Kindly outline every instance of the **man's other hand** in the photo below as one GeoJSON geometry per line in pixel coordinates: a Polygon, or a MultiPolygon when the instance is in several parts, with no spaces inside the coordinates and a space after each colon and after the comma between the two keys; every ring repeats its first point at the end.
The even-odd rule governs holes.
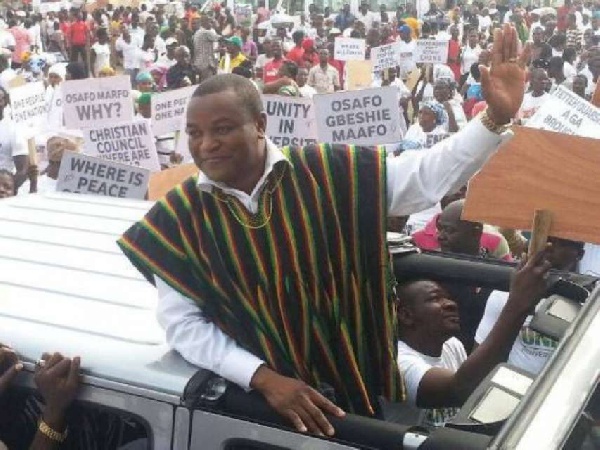
{"type": "Polygon", "coordinates": [[[522,261],[512,279],[511,282],[509,302],[523,312],[530,312],[537,304],[544,294],[548,286],[546,280],[546,276],[551,267],[551,263],[546,259],[549,249],[548,248],[539,252],[530,258],[524,256],[522,261]]]}
{"type": "Polygon", "coordinates": [[[300,380],[280,375],[265,366],[261,366],[253,376],[250,386],[263,394],[269,404],[280,414],[289,420],[299,432],[309,432],[319,435],[334,436],[335,430],[324,414],[330,414],[341,418],[345,415],[344,411],[338,407],[318,392],[300,380]]]}
{"type": "Polygon", "coordinates": [[[4,393],[7,389],[20,370],[22,370],[23,366],[19,361],[15,351],[10,347],[0,344],[0,395],[4,393]]]}

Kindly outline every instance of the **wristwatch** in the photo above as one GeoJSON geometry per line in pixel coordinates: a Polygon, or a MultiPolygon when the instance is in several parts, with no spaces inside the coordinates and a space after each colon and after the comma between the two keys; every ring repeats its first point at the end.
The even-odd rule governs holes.
{"type": "Polygon", "coordinates": [[[500,125],[497,124],[489,117],[487,107],[479,116],[481,122],[487,129],[493,133],[497,134],[501,134],[508,130],[511,125],[511,123],[500,125]]]}
{"type": "Polygon", "coordinates": [[[62,434],[52,428],[42,420],[40,420],[38,428],[41,433],[50,440],[55,442],[60,443],[64,442],[67,437],[68,433],[67,428],[62,434]]]}

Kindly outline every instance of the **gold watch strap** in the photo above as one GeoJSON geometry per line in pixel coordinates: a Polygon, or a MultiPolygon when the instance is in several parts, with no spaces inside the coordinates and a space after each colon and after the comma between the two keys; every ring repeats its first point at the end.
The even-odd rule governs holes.
{"type": "Polygon", "coordinates": [[[68,433],[67,429],[62,433],[58,432],[52,428],[42,420],[40,421],[38,429],[44,436],[53,441],[60,443],[64,442],[67,437],[68,433]]]}
{"type": "Polygon", "coordinates": [[[490,131],[496,134],[501,134],[507,130],[510,126],[510,124],[498,125],[490,118],[488,114],[488,110],[486,109],[479,116],[482,124],[490,131]]]}

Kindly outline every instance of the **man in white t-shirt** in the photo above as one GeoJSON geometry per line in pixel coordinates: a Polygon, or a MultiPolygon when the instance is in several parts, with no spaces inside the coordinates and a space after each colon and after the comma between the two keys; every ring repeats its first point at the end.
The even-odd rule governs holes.
{"type": "Polygon", "coordinates": [[[408,282],[398,287],[398,321],[400,341],[398,347],[398,365],[405,381],[408,403],[412,407],[418,423],[430,427],[441,427],[454,416],[459,408],[478,385],[496,365],[504,361],[530,309],[534,307],[544,293],[546,286],[544,277],[550,268],[545,251],[536,255],[516,273],[512,281],[510,295],[496,323],[483,343],[468,358],[460,341],[453,336],[460,331],[460,319],[457,305],[440,285],[432,281],[422,280],[408,282]]]}
{"type": "MultiPolygon", "coordinates": [[[[542,369],[558,344],[558,342],[548,337],[544,336],[529,328],[532,316],[528,316],[525,320],[511,349],[508,358],[508,362],[533,374],[538,374],[542,369]]],[[[584,243],[550,237],[549,241],[553,244],[548,254],[548,259],[554,269],[565,271],[574,271],[584,255],[584,243]]],[[[494,291],[489,296],[484,314],[476,333],[475,338],[476,343],[479,344],[485,341],[499,318],[502,311],[508,300],[509,294],[501,291],[494,291]]]]}
{"type": "Polygon", "coordinates": [[[133,84],[140,68],[139,48],[133,40],[129,31],[127,28],[123,27],[122,34],[117,40],[115,44],[115,48],[118,53],[122,55],[122,61],[124,72],[129,75],[133,84]]]}
{"type": "Polygon", "coordinates": [[[15,187],[18,189],[27,178],[28,160],[28,152],[26,144],[22,137],[22,133],[18,132],[16,125],[9,117],[4,117],[4,111],[9,102],[9,97],[7,91],[0,87],[0,169],[4,169],[15,173],[15,187]]]}
{"type": "Polygon", "coordinates": [[[530,91],[525,94],[521,106],[517,115],[517,119],[521,121],[521,124],[525,124],[551,96],[547,93],[546,88],[550,82],[546,70],[541,68],[536,68],[531,72],[530,91]]]}
{"type": "Polygon", "coordinates": [[[356,19],[364,24],[366,31],[370,30],[373,26],[376,19],[375,13],[369,10],[369,5],[366,3],[362,3],[359,10],[356,15],[356,19]]]}

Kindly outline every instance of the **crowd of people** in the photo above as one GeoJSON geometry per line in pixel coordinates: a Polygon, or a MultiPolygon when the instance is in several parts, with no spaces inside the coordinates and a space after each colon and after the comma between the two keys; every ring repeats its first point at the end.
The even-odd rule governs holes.
{"type": "MultiPolygon", "coordinates": [[[[199,85],[188,105],[186,130],[190,156],[201,172],[156,204],[144,221],[127,231],[120,243],[125,254],[159,290],[158,318],[170,345],[191,363],[213,371],[243,388],[256,390],[299,430],[328,435],[335,433],[325,414],[343,416],[345,411],[386,417],[374,400],[380,395],[410,403],[414,420],[431,427],[443,426],[495,364],[506,360],[536,375],[558,344],[528,328],[532,310],[543,294],[548,270],[578,271],[584,254],[584,243],[551,238],[551,247],[529,259],[523,258],[528,234],[461,219],[467,183],[506,136],[507,124],[526,124],[560,86],[590,101],[600,76],[600,5],[576,0],[558,8],[502,7],[490,1],[442,9],[434,2],[426,12],[407,5],[389,13],[384,3],[374,12],[366,2],[353,12],[347,3],[337,12],[311,5],[296,18],[267,8],[262,0],[253,14],[244,16],[216,2],[203,9],[176,1],[161,6],[86,8],[45,12],[8,9],[0,26],[0,198],[54,191],[64,152],[82,152],[82,136],[64,128],[61,110],[52,107],[64,81],[129,75],[137,117],[150,119],[152,98],[159,93],[199,85]],[[312,148],[278,150],[267,138],[261,94],[308,98],[349,89],[348,63],[335,59],[337,37],[365,39],[367,61],[373,48],[399,42],[400,56],[397,66],[372,74],[369,87],[395,86],[404,133],[402,141],[387,145],[382,165],[377,152],[334,145],[336,151],[319,153],[312,148]],[[509,292],[457,288],[426,280],[401,280],[393,292],[386,281],[383,229],[409,234],[422,251],[440,251],[520,263],[509,292]],[[11,118],[10,93],[16,79],[21,83],[44,81],[49,113],[44,138],[45,168],[31,164],[26,143],[11,118]],[[447,64],[416,64],[412,58],[419,38],[449,42],[447,64]],[[319,389],[331,384],[336,398],[326,398],[319,389]],[[361,184],[361,195],[354,195],[353,183],[361,184]],[[240,261],[240,248],[252,254],[240,261]],[[303,278],[300,283],[290,281],[289,274],[303,278]],[[344,302],[335,303],[339,292],[344,292],[344,302]],[[359,300],[364,297],[371,301],[367,308],[359,300]],[[331,331],[343,320],[343,330],[331,331]]],[[[40,372],[54,366],[52,382],[38,376],[45,399],[59,382],[68,384],[67,399],[72,399],[79,360],[47,355],[40,372]]],[[[179,165],[186,158],[176,150],[177,133],[154,137],[162,169],[179,165]]],[[[39,442],[62,436],[65,421],[49,417],[39,442]]],[[[6,367],[21,369],[11,350],[2,347],[6,367]]]]}

